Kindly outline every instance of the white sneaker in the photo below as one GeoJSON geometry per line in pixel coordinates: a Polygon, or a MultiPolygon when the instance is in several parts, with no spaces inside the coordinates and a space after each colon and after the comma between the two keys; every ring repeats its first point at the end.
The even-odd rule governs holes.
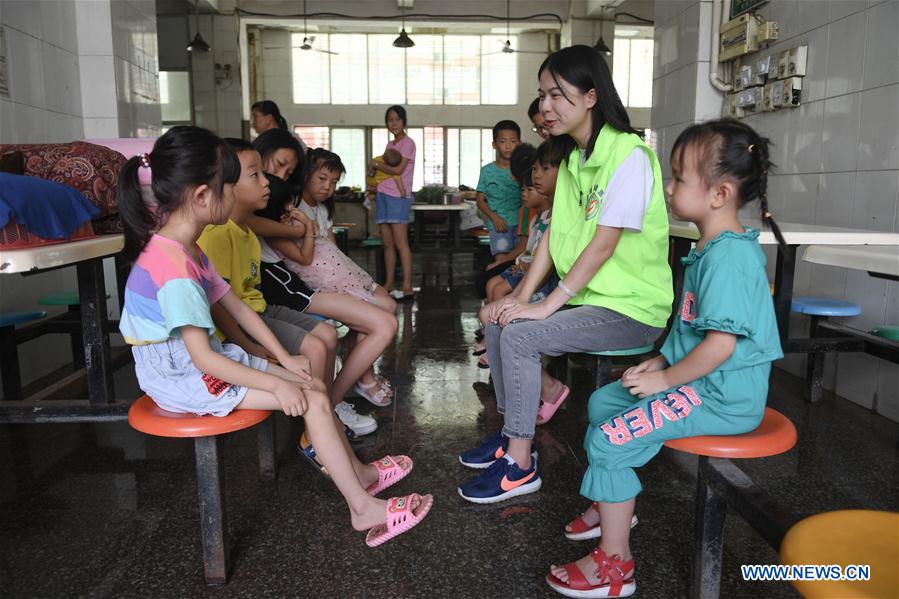
{"type": "Polygon", "coordinates": [[[336,405],[334,409],[340,420],[354,432],[356,436],[361,436],[373,433],[378,427],[376,420],[369,416],[357,413],[352,405],[344,400],[336,405]]]}

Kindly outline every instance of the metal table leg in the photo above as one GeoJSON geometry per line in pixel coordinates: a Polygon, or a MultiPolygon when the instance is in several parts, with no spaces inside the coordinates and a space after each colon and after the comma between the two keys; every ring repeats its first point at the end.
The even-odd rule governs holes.
{"type": "Polygon", "coordinates": [[[87,371],[89,399],[92,404],[111,403],[115,400],[106,300],[105,286],[102,259],[96,259],[76,264],[85,359],[87,371]]]}
{"type": "Polygon", "coordinates": [[[415,211],[414,222],[414,236],[413,249],[419,249],[422,243],[422,239],[424,222],[424,216],[423,212],[419,210],[420,211],[415,211]]]}
{"type": "Polygon", "coordinates": [[[454,210],[449,212],[449,228],[450,226],[449,236],[451,244],[451,248],[455,251],[459,250],[461,245],[460,236],[460,212],[454,210]]]}
{"type": "Polygon", "coordinates": [[[778,246],[776,264],[774,298],[776,319],[781,340],[788,339],[790,335],[790,318],[794,281],[796,253],[798,245],[778,246]]]}

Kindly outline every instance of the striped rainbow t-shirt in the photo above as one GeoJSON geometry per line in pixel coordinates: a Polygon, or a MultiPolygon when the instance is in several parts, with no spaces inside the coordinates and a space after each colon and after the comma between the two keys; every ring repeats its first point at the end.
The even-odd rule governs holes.
{"type": "Polygon", "coordinates": [[[209,307],[218,301],[231,289],[217,272],[213,264],[200,249],[196,247],[199,263],[181,243],[157,234],[153,235],[136,261],[126,282],[124,306],[121,313],[120,330],[126,342],[132,345],[143,345],[160,342],[179,335],[179,327],[189,325],[205,328],[213,335],[215,328],[209,307]]]}

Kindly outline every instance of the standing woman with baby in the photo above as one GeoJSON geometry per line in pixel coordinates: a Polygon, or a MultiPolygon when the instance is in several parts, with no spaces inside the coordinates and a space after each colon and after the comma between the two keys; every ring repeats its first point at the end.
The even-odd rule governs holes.
{"type": "Polygon", "coordinates": [[[408,224],[412,201],[411,195],[416,149],[415,142],[406,134],[407,118],[406,110],[401,106],[395,105],[388,108],[385,114],[385,123],[393,138],[386,146],[385,153],[394,148],[403,157],[398,165],[392,166],[385,162],[373,160],[368,167],[390,175],[401,175],[403,191],[393,177],[381,182],[377,187],[376,208],[376,219],[384,245],[386,276],[383,286],[397,300],[411,300],[414,296],[412,285],[412,255],[408,240],[408,224]],[[394,290],[397,253],[399,256],[403,273],[402,290],[394,290]]]}

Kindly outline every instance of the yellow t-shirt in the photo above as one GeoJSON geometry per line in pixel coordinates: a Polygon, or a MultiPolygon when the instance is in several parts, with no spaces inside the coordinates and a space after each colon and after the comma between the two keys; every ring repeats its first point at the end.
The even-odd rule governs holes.
{"type": "MultiPolygon", "coordinates": [[[[400,184],[402,182],[400,175],[392,175],[383,171],[375,169],[375,175],[366,175],[366,186],[370,188],[377,188],[381,182],[391,178],[397,179],[400,184]]],[[[374,159],[383,162],[383,156],[378,156],[374,159]]]]}
{"type": "Polygon", "coordinates": [[[210,225],[206,227],[198,240],[198,244],[214,265],[219,274],[227,281],[234,292],[249,306],[259,314],[266,309],[266,303],[260,290],[261,280],[260,264],[261,248],[257,237],[249,228],[245,230],[229,219],[228,223],[221,225],[210,225]]]}

